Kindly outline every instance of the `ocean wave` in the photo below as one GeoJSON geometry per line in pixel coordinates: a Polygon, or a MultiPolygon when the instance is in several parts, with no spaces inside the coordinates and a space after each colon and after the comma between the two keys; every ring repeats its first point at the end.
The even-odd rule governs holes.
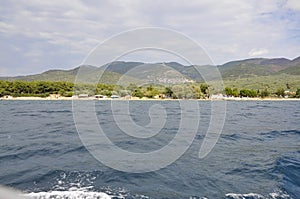
{"type": "Polygon", "coordinates": [[[289,153],[288,153],[281,157],[276,160],[276,164],[274,172],[276,172],[282,175],[283,180],[282,181],[283,185],[282,185],[285,190],[293,196],[298,197],[296,196],[300,196],[300,160],[300,151],[297,152],[289,153]]]}
{"type": "Polygon", "coordinates": [[[265,136],[268,138],[274,138],[282,136],[297,135],[299,135],[300,133],[300,131],[298,130],[285,130],[281,131],[276,131],[264,132],[260,133],[260,135],[265,136]]]}
{"type": "MultiPolygon", "coordinates": [[[[116,195],[112,195],[102,192],[89,192],[81,190],[73,190],[69,191],[54,191],[44,192],[32,193],[24,194],[25,197],[32,199],[150,199],[149,197],[142,195],[136,196],[116,195]]],[[[264,196],[260,194],[255,193],[241,194],[233,193],[229,193],[225,195],[225,199],[294,199],[287,194],[283,193],[271,193],[267,195],[269,196],[264,196]]],[[[203,197],[192,196],[188,198],[191,199],[209,199],[211,198],[203,197]]]]}
{"type": "MultiPolygon", "coordinates": [[[[0,198],[11,199],[147,199],[154,198],[174,199],[174,197],[166,197],[162,195],[158,197],[151,197],[141,194],[131,194],[130,192],[123,188],[116,189],[108,187],[101,189],[103,190],[95,191],[93,186],[85,187],[71,187],[67,190],[54,190],[34,192],[21,193],[21,192],[13,188],[5,187],[0,186],[0,198]]],[[[224,196],[219,199],[296,199],[291,196],[285,192],[281,190],[276,191],[265,195],[257,193],[249,193],[245,194],[235,193],[228,193],[224,196]]],[[[200,199],[211,199],[211,197],[189,196],[191,197],[181,197],[179,198],[200,199]]]]}
{"type": "Polygon", "coordinates": [[[50,191],[34,192],[26,193],[22,195],[28,199],[149,199],[149,197],[142,195],[133,195],[129,193],[125,190],[123,189],[119,189],[118,191],[113,189],[107,188],[103,191],[93,191],[89,190],[93,187],[88,187],[80,188],[74,187],[67,190],[62,191],[54,190],[50,191]]]}
{"type": "Polygon", "coordinates": [[[226,199],[293,199],[292,197],[287,194],[280,192],[276,193],[276,192],[274,193],[269,193],[268,196],[264,196],[260,194],[254,193],[243,194],[231,193],[226,194],[226,199]]]}
{"type": "MultiPolygon", "coordinates": [[[[55,191],[45,192],[31,193],[25,194],[25,197],[28,197],[34,199],[108,199],[117,198],[113,196],[110,196],[107,194],[103,192],[89,192],[77,190],[78,191],[55,191]]],[[[121,197],[116,197],[119,198],[123,198],[121,197]]]]}

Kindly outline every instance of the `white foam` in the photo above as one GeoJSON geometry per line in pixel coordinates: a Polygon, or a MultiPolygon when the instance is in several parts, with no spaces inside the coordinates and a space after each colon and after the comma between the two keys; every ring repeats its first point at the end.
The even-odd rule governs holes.
{"type": "Polygon", "coordinates": [[[260,194],[252,193],[244,194],[230,193],[226,194],[226,198],[239,199],[247,199],[251,198],[256,199],[292,199],[292,197],[287,194],[280,192],[276,193],[271,193],[267,196],[266,197],[260,194]]]}
{"type": "Polygon", "coordinates": [[[271,193],[269,194],[271,198],[271,199],[275,199],[279,198],[284,199],[290,199],[291,198],[288,194],[280,193],[271,193]]]}
{"type": "Polygon", "coordinates": [[[248,198],[259,199],[265,199],[265,197],[259,194],[254,193],[242,194],[229,193],[225,195],[227,196],[225,197],[228,197],[236,199],[244,199],[248,198]]]}
{"type": "Polygon", "coordinates": [[[34,193],[34,192],[26,194],[24,195],[28,197],[29,197],[33,199],[111,199],[111,197],[105,193],[101,192],[91,192],[76,190],[78,191],[73,190],[71,191],[58,191],[40,192],[34,193]]]}

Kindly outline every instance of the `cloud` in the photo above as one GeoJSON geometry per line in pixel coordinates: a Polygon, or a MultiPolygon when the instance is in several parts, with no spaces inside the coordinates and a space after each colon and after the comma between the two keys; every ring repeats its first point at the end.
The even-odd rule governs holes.
{"type": "Polygon", "coordinates": [[[294,10],[296,10],[300,11],[300,7],[299,0],[287,0],[285,5],[286,7],[286,8],[294,10]]]}
{"type": "Polygon", "coordinates": [[[251,1],[229,0],[222,1],[210,0],[193,1],[187,3],[177,0],[168,0],[164,1],[154,0],[123,0],[113,1],[105,0],[99,1],[61,0],[45,1],[31,0],[14,2],[9,0],[2,3],[0,9],[0,51],[6,51],[7,56],[1,60],[0,66],[14,66],[5,69],[10,74],[16,74],[16,70],[26,74],[48,69],[50,65],[54,68],[65,67],[71,68],[79,64],[92,48],[109,37],[122,31],[135,28],[152,26],[173,29],[182,33],[193,39],[205,48],[215,63],[220,64],[232,60],[264,55],[286,57],[292,58],[298,56],[300,51],[300,12],[298,0],[255,0],[251,1]],[[261,45],[266,49],[272,49],[272,52],[266,52],[256,47],[261,45]]]}
{"type": "Polygon", "coordinates": [[[254,57],[260,56],[263,55],[267,54],[270,52],[266,49],[262,48],[258,49],[253,49],[249,52],[249,56],[254,57]]]}

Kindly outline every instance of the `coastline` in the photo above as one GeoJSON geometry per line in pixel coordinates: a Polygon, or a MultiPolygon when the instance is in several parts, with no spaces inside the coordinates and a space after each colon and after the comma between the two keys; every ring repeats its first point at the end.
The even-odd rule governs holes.
{"type": "Polygon", "coordinates": [[[40,100],[47,101],[58,101],[79,100],[91,100],[102,101],[115,100],[136,101],[153,101],[151,100],[160,101],[189,100],[210,101],[300,101],[300,98],[246,98],[248,97],[240,98],[228,97],[212,99],[168,99],[164,99],[158,98],[160,99],[150,98],[139,98],[135,97],[129,98],[120,98],[116,99],[106,98],[99,99],[93,98],[83,98],[63,97],[54,97],[56,98],[50,97],[44,97],[46,98],[40,97],[10,97],[8,98],[0,98],[0,101],[36,101],[40,100]]]}

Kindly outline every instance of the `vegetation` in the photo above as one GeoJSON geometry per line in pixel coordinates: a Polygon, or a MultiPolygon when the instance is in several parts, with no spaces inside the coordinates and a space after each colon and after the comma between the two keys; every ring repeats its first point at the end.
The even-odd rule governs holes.
{"type": "Polygon", "coordinates": [[[233,89],[229,87],[225,87],[224,91],[226,95],[231,97],[231,96],[235,97],[239,97],[240,95],[237,89],[238,88],[233,88],[233,89]]]}
{"type": "MultiPolygon", "coordinates": [[[[70,97],[74,95],[84,94],[95,95],[102,95],[110,97],[112,95],[118,95],[122,97],[129,96],[141,98],[145,97],[150,98],[155,98],[190,99],[204,99],[210,97],[212,88],[207,84],[201,83],[178,84],[168,85],[170,86],[150,84],[139,86],[134,83],[130,84],[126,87],[119,85],[100,83],[96,85],[84,83],[74,85],[74,83],[66,82],[36,81],[29,82],[25,81],[10,81],[0,80],[0,97],[7,95],[15,97],[28,96],[46,97],[52,94],[57,94],[61,96],[70,97]]],[[[294,85],[286,83],[286,89],[279,87],[275,91],[271,92],[268,88],[260,89],[251,89],[245,88],[239,89],[235,87],[234,88],[226,86],[223,92],[226,95],[230,97],[259,97],[263,98],[271,96],[272,97],[283,97],[287,96],[300,98],[300,89],[294,89],[294,92],[287,89],[294,85]]]]}
{"type": "Polygon", "coordinates": [[[162,98],[184,98],[188,99],[193,98],[197,99],[206,98],[213,94],[223,93],[229,96],[238,97],[244,96],[247,97],[298,97],[297,91],[300,87],[300,57],[292,60],[282,58],[270,59],[258,58],[229,62],[223,65],[217,66],[223,79],[222,82],[225,88],[224,92],[222,87],[218,88],[208,85],[221,85],[214,77],[210,78],[212,81],[206,84],[196,83],[194,82],[204,82],[201,71],[209,71],[211,66],[185,66],[175,62],[150,64],[146,64],[138,62],[127,62],[119,61],[110,63],[107,68],[85,65],[69,70],[50,70],[40,74],[24,76],[10,77],[0,77],[1,82],[0,89],[0,96],[6,95],[19,96],[47,96],[51,94],[59,94],[63,96],[70,96],[74,94],[83,93],[92,95],[97,94],[108,96],[115,94],[122,96],[130,95],[138,98],[147,97],[151,98],[159,96],[162,98]],[[142,69],[133,70],[135,67],[143,65],[142,69]],[[163,85],[150,84],[148,82],[156,82],[163,85]],[[95,81],[100,83],[97,85],[93,85],[95,81]],[[74,86],[75,78],[78,84],[74,86]],[[80,72],[80,78],[76,75],[80,72]],[[78,93],[73,93],[75,89],[78,93]]]}
{"type": "Polygon", "coordinates": [[[251,97],[251,98],[255,97],[259,97],[263,98],[268,97],[280,97],[278,98],[286,97],[286,96],[290,98],[300,98],[300,89],[296,89],[298,90],[296,92],[290,91],[286,91],[282,88],[278,88],[275,93],[274,91],[273,93],[269,92],[267,88],[266,88],[262,90],[244,89],[241,89],[239,92],[237,88],[225,87],[224,91],[223,91],[226,96],[231,97],[251,97]]]}
{"type": "Polygon", "coordinates": [[[248,89],[242,89],[240,92],[240,96],[243,97],[257,97],[258,96],[258,92],[256,90],[248,89]]]}
{"type": "Polygon", "coordinates": [[[279,97],[285,97],[285,90],[282,88],[278,88],[275,94],[279,97]]]}
{"type": "Polygon", "coordinates": [[[238,90],[245,89],[261,90],[260,91],[267,89],[270,93],[274,93],[276,92],[278,88],[283,88],[286,90],[292,91],[296,91],[300,86],[300,76],[294,75],[283,74],[279,74],[277,75],[269,76],[265,76],[246,78],[237,78],[227,79],[223,80],[224,85],[227,87],[233,88],[237,88],[238,90]]]}
{"type": "Polygon", "coordinates": [[[0,81],[0,97],[1,97],[5,95],[10,95],[14,97],[27,96],[33,96],[46,97],[50,95],[51,94],[59,94],[63,96],[72,96],[73,94],[73,83],[65,82],[51,82],[45,81],[35,82],[13,81],[0,81]]]}
{"type": "Polygon", "coordinates": [[[47,97],[51,94],[58,94],[62,96],[69,97],[73,95],[85,94],[94,95],[104,95],[109,97],[112,95],[118,95],[122,97],[129,95],[140,98],[144,97],[151,98],[159,98],[190,99],[197,98],[195,99],[204,98],[209,94],[208,85],[204,84],[187,84],[167,86],[150,84],[151,85],[137,86],[136,84],[132,83],[125,87],[118,85],[100,83],[96,85],[83,83],[74,85],[74,83],[66,82],[37,81],[28,82],[26,81],[10,81],[0,80],[0,97],[7,95],[15,97],[28,96],[47,97]]]}
{"type": "Polygon", "coordinates": [[[264,90],[260,92],[260,97],[262,98],[269,97],[270,96],[270,92],[266,89],[264,89],[264,90]]]}

